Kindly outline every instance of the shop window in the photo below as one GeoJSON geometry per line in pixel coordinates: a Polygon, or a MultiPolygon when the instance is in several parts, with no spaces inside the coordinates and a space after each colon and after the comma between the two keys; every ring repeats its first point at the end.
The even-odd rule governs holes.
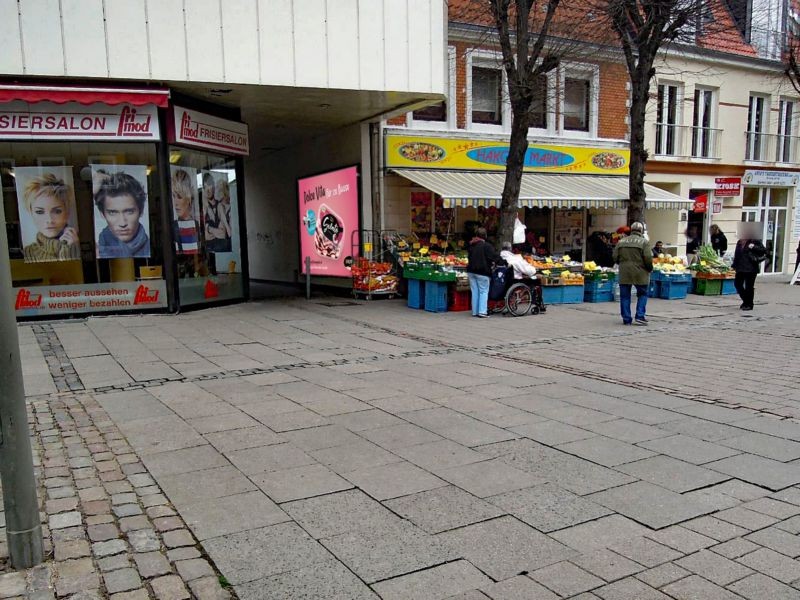
{"type": "Polygon", "coordinates": [[[579,131],[588,132],[590,127],[591,107],[591,82],[585,79],[579,79],[566,77],[564,81],[564,92],[563,117],[564,129],[568,131],[579,131]]]}
{"type": "Polygon", "coordinates": [[[694,92],[694,101],[692,129],[692,157],[716,158],[717,131],[714,127],[715,117],[715,90],[697,88],[694,92]]]}
{"type": "Polygon", "coordinates": [[[501,70],[494,68],[472,67],[472,122],[481,124],[502,125],[502,86],[503,80],[501,70]]]}
{"type": "Polygon", "coordinates": [[[767,116],[768,118],[768,102],[766,97],[758,95],[751,95],[749,102],[748,118],[746,134],[746,160],[762,161],[767,159],[766,150],[767,116]]]}
{"type": "Polygon", "coordinates": [[[179,283],[180,302],[182,306],[243,297],[244,292],[242,272],[239,206],[238,196],[239,182],[236,173],[236,159],[206,152],[175,147],[170,147],[170,185],[172,204],[172,226],[179,283]]]}
{"type": "Polygon", "coordinates": [[[678,127],[679,115],[679,86],[671,84],[658,84],[656,127],[656,155],[674,156],[679,154],[679,136],[680,132],[678,127]]]}
{"type": "Polygon", "coordinates": [[[2,142],[0,148],[0,170],[4,212],[7,225],[12,285],[19,288],[17,313],[26,316],[129,310],[166,307],[166,289],[163,279],[163,250],[166,238],[161,226],[161,198],[155,145],[134,143],[2,142]]]}

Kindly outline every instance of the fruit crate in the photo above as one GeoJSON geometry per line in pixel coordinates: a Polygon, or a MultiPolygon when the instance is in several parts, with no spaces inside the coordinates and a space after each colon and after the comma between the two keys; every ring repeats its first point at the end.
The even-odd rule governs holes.
{"type": "Polygon", "coordinates": [[[732,295],[737,293],[735,286],[734,279],[727,278],[722,280],[721,291],[721,295],[732,295]]]}
{"type": "Polygon", "coordinates": [[[543,300],[545,304],[574,304],[583,302],[583,294],[584,290],[583,286],[571,285],[548,285],[542,287],[543,300]]]}
{"type": "Polygon", "coordinates": [[[651,274],[650,282],[648,288],[648,297],[653,298],[658,298],[660,293],[661,279],[660,275],[655,272],[651,274]]]}
{"type": "Polygon", "coordinates": [[[455,290],[451,292],[448,310],[456,312],[463,311],[467,311],[471,310],[471,291],[461,291],[455,290]]]}
{"type": "Polygon", "coordinates": [[[679,279],[671,277],[666,277],[659,282],[659,298],[668,300],[675,299],[683,299],[687,297],[689,286],[689,282],[679,279]]]}
{"type": "Polygon", "coordinates": [[[424,302],[424,310],[431,312],[447,312],[447,295],[448,287],[446,283],[433,281],[425,281],[424,291],[425,295],[424,302]]]}
{"type": "Polygon", "coordinates": [[[609,279],[595,279],[591,280],[585,280],[584,287],[585,292],[590,292],[595,293],[606,292],[613,293],[613,280],[609,279]]]}
{"type": "Polygon", "coordinates": [[[583,301],[589,303],[610,302],[614,301],[613,290],[595,292],[584,289],[583,301]]]}
{"type": "Polygon", "coordinates": [[[413,309],[423,309],[425,304],[425,282],[417,279],[408,279],[407,306],[413,309]]]}
{"type": "Polygon", "coordinates": [[[718,279],[697,278],[694,284],[693,293],[706,296],[719,295],[721,294],[722,282],[724,280],[718,279]]]}
{"type": "Polygon", "coordinates": [[[585,280],[589,281],[593,281],[598,280],[603,281],[608,280],[613,282],[616,278],[616,273],[614,272],[588,271],[584,271],[583,274],[585,280]]]}

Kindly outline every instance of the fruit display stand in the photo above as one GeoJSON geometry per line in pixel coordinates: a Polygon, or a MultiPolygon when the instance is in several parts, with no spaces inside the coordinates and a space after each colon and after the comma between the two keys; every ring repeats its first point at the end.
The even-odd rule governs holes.
{"type": "Polygon", "coordinates": [[[614,300],[614,295],[613,290],[617,275],[614,271],[600,268],[593,262],[584,263],[584,302],[590,303],[603,302],[610,302],[614,300]]]}
{"type": "Polygon", "coordinates": [[[721,293],[723,278],[718,275],[699,273],[697,273],[694,279],[693,293],[706,296],[720,295],[721,293]]]}
{"type": "Polygon", "coordinates": [[[558,276],[548,275],[543,276],[542,283],[542,296],[544,304],[575,304],[584,302],[584,279],[582,275],[577,273],[564,272],[558,276]]]}

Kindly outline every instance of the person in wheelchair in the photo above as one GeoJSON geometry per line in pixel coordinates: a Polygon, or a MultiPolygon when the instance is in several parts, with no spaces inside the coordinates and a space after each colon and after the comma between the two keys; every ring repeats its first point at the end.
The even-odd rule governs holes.
{"type": "Polygon", "coordinates": [[[503,299],[497,310],[507,310],[514,316],[521,316],[525,314],[537,314],[546,310],[542,297],[541,283],[536,274],[536,269],[531,265],[520,255],[513,253],[511,243],[505,242],[502,247],[500,257],[506,263],[507,267],[498,267],[496,271],[503,271],[502,283],[493,277],[492,286],[494,290],[494,297],[490,291],[490,299],[498,301],[503,299]]]}
{"type": "Polygon", "coordinates": [[[509,267],[513,267],[514,273],[514,279],[518,280],[534,278],[537,270],[525,260],[521,255],[513,253],[511,242],[504,242],[500,254],[501,257],[509,267]]]}

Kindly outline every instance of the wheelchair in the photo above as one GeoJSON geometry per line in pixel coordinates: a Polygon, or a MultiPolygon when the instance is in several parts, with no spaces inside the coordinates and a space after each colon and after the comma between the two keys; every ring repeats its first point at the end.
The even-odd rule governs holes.
{"type": "Polygon", "coordinates": [[[546,312],[546,306],[543,301],[541,282],[537,279],[529,279],[515,280],[513,267],[498,267],[493,274],[489,295],[489,310],[490,314],[507,313],[515,317],[530,314],[534,315],[546,312]]]}

